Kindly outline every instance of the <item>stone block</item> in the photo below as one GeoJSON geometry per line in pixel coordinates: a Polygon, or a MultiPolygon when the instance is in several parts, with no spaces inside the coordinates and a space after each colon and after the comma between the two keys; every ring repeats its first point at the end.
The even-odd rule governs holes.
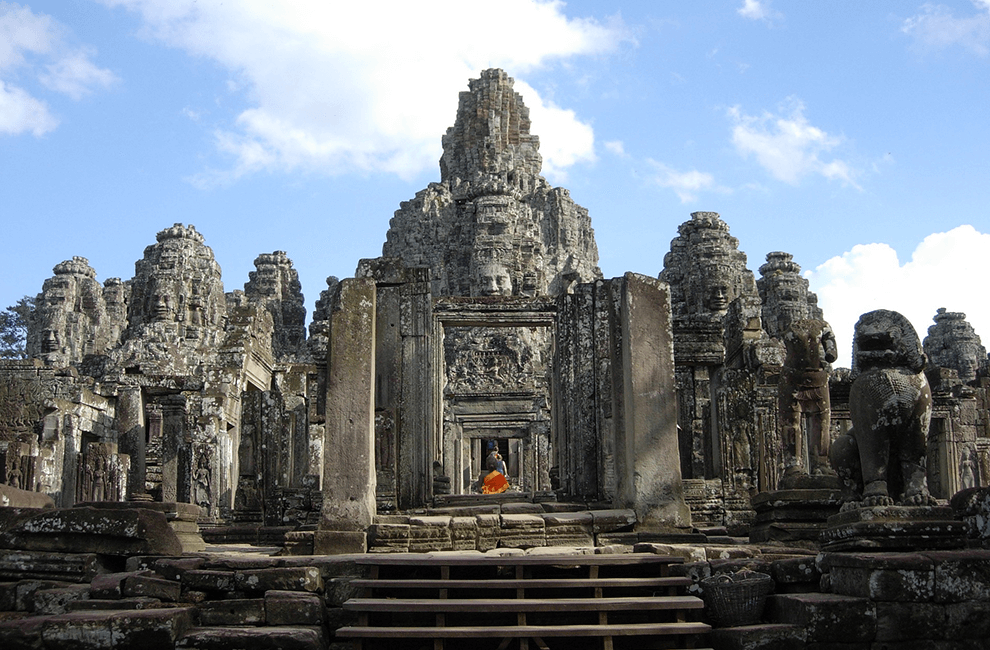
{"type": "Polygon", "coordinates": [[[921,554],[902,553],[854,554],[848,553],[836,554],[830,553],[823,556],[822,569],[828,572],[832,593],[881,601],[908,602],[925,602],[933,599],[935,588],[934,563],[928,558],[921,554]]]}
{"type": "Polygon", "coordinates": [[[931,603],[901,602],[876,602],[876,634],[875,638],[876,642],[913,640],[920,639],[944,639],[946,616],[944,606],[931,603]]]}
{"type": "Polygon", "coordinates": [[[546,546],[546,536],[544,520],[538,515],[501,515],[500,522],[499,546],[509,548],[526,548],[546,546]]]}
{"type": "Polygon", "coordinates": [[[35,650],[42,647],[41,632],[49,617],[26,617],[4,620],[0,618],[0,646],[6,650],[35,650]]]}
{"type": "Polygon", "coordinates": [[[450,526],[453,550],[476,550],[478,547],[478,522],[475,516],[459,516],[451,518],[451,524],[450,526]]]}
{"type": "Polygon", "coordinates": [[[322,625],[324,620],[324,608],[321,598],[317,595],[292,591],[269,590],[264,596],[266,621],[269,626],[298,625],[313,626],[322,625]]]}
{"type": "Polygon", "coordinates": [[[110,570],[105,560],[94,553],[72,554],[52,552],[13,550],[0,552],[0,579],[15,580],[27,579],[67,581],[72,582],[89,582],[96,574],[110,570]]]}
{"type": "Polygon", "coordinates": [[[175,648],[195,648],[201,650],[233,650],[243,648],[254,650],[325,650],[327,646],[327,635],[323,628],[318,626],[282,626],[278,627],[246,627],[198,628],[187,633],[175,643],[175,648]]]}
{"type": "Polygon", "coordinates": [[[17,524],[0,535],[0,548],[49,552],[84,553],[98,553],[104,555],[136,555],[140,554],[181,555],[183,547],[162,513],[145,509],[112,510],[88,507],[76,507],[45,511],[17,524]]]}
{"type": "Polygon", "coordinates": [[[14,610],[21,612],[29,612],[33,611],[34,595],[37,591],[44,589],[53,589],[67,587],[71,585],[71,583],[55,581],[37,580],[24,580],[17,583],[15,589],[15,603],[14,610]]]}
{"type": "Polygon", "coordinates": [[[968,550],[949,552],[932,552],[924,554],[934,562],[935,602],[959,602],[968,600],[983,601],[990,601],[990,551],[982,550],[968,550]]]}
{"type": "Polygon", "coordinates": [[[407,552],[409,548],[409,536],[410,526],[406,523],[377,523],[368,528],[368,536],[369,552],[407,552]]]}
{"type": "Polygon", "coordinates": [[[16,598],[16,583],[12,582],[0,582],[0,612],[4,612],[15,611],[17,599],[16,598]]]}
{"type": "Polygon", "coordinates": [[[829,594],[808,593],[810,594],[783,594],[773,595],[768,598],[767,616],[772,622],[799,625],[806,630],[808,642],[849,642],[858,643],[872,641],[876,634],[877,622],[875,605],[866,599],[829,594]]]}
{"type": "MultiPolygon", "coordinates": [[[[118,600],[93,600],[91,599],[79,600],[68,603],[68,611],[111,610],[152,609],[158,609],[162,607],[161,601],[157,598],[137,597],[132,598],[122,598],[118,600]]],[[[185,602],[195,602],[186,597],[185,602]]]]}
{"type": "Polygon", "coordinates": [[[368,551],[367,533],[363,531],[317,530],[314,536],[314,555],[335,555],[359,553],[364,553],[368,551]]]}
{"type": "Polygon", "coordinates": [[[726,628],[717,628],[712,630],[711,644],[721,650],[791,650],[804,646],[805,638],[805,632],[803,628],[797,625],[777,624],[759,624],[726,628]]]}
{"type": "Polygon", "coordinates": [[[169,580],[181,581],[182,576],[187,571],[201,569],[206,561],[202,558],[163,558],[154,561],[151,565],[151,569],[157,574],[162,577],[169,580]]]}
{"type": "Polygon", "coordinates": [[[122,591],[124,597],[143,597],[156,598],[168,602],[178,602],[180,595],[181,586],[179,582],[149,576],[131,575],[124,580],[122,591]]]}
{"type": "Polygon", "coordinates": [[[40,589],[34,593],[32,610],[35,615],[51,615],[62,614],[70,611],[71,603],[89,598],[89,588],[85,585],[72,585],[72,586],[53,589],[40,589]]]}
{"type": "Polygon", "coordinates": [[[990,602],[971,601],[959,602],[945,605],[945,621],[944,634],[947,639],[980,639],[985,640],[990,639],[990,602]]]}
{"type": "Polygon", "coordinates": [[[964,526],[962,522],[954,520],[950,507],[926,507],[884,506],[869,508],[855,508],[829,517],[827,525],[820,536],[824,550],[843,552],[893,550],[915,551],[919,549],[947,549],[958,548],[964,545],[964,526]]]}
{"type": "Polygon", "coordinates": [[[206,601],[198,605],[200,626],[230,626],[249,625],[260,626],[266,624],[266,612],[265,601],[262,597],[252,599],[230,599],[206,601]]]}
{"type": "Polygon", "coordinates": [[[107,648],[131,648],[143,650],[171,650],[180,636],[193,625],[194,608],[158,609],[103,612],[104,611],[74,612],[49,618],[41,630],[41,638],[45,647],[102,649],[107,648]]]}
{"type": "Polygon", "coordinates": [[[595,534],[616,532],[634,526],[636,522],[636,516],[635,511],[628,509],[616,509],[612,510],[597,510],[591,511],[593,522],[593,531],[595,534]]]}
{"type": "Polygon", "coordinates": [[[521,514],[542,515],[545,511],[541,504],[525,502],[511,502],[501,504],[501,514],[505,515],[508,514],[514,515],[521,514]]]}
{"type": "Polygon", "coordinates": [[[305,592],[323,592],[323,580],[319,569],[315,567],[282,567],[276,568],[252,570],[237,573],[235,579],[236,589],[251,593],[263,593],[269,590],[298,591],[305,592]]]}
{"type": "Polygon", "coordinates": [[[778,585],[789,584],[812,583],[816,585],[820,582],[821,574],[817,567],[813,556],[803,556],[799,557],[777,560],[772,563],[772,576],[778,585]]]}
{"type": "Polygon", "coordinates": [[[124,572],[122,573],[114,573],[102,574],[95,576],[89,586],[90,594],[90,598],[96,599],[113,600],[123,598],[122,586],[124,581],[127,577],[135,574],[135,572],[124,572]]]}
{"type": "Polygon", "coordinates": [[[209,593],[230,592],[236,589],[234,572],[227,571],[201,569],[188,571],[182,576],[181,583],[183,590],[198,591],[209,593]]]}

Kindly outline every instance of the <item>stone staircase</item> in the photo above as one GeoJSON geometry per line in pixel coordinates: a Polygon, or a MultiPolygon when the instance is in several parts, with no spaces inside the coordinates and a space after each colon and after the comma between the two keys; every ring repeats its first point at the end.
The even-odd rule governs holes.
{"type": "Polygon", "coordinates": [[[710,626],[698,620],[703,603],[699,598],[683,594],[691,579],[669,575],[671,565],[682,563],[682,559],[646,553],[606,555],[565,554],[514,554],[501,556],[472,553],[438,553],[432,554],[370,555],[356,561],[370,569],[370,578],[351,580],[351,587],[362,590],[361,596],[344,601],[343,610],[357,614],[358,622],[337,629],[337,639],[353,639],[354,648],[417,648],[432,640],[435,649],[450,648],[494,649],[539,647],[596,648],[697,648],[705,645],[710,626]]]}

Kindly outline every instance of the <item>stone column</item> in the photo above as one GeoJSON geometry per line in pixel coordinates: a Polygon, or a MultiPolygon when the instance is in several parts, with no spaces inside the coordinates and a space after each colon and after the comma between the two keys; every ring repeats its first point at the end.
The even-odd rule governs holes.
{"type": "Polygon", "coordinates": [[[180,396],[171,396],[162,403],[163,416],[162,427],[162,502],[177,502],[180,498],[180,482],[184,482],[188,488],[188,476],[184,477],[180,476],[180,468],[183,463],[183,449],[185,434],[185,406],[184,399],[180,396]]]}
{"type": "Polygon", "coordinates": [[[374,280],[369,278],[353,278],[340,281],[331,315],[327,370],[326,430],[324,447],[323,492],[324,500],[320,525],[315,537],[314,550],[315,554],[335,554],[363,552],[367,549],[367,528],[372,524],[376,510],[376,480],[374,450],[374,407],[375,329],[376,293],[374,280]]]}
{"type": "Polygon", "coordinates": [[[623,430],[620,443],[626,471],[620,477],[619,492],[622,506],[636,510],[638,531],[655,532],[691,526],[691,516],[683,497],[676,426],[677,418],[670,302],[668,285],[656,279],[628,272],[624,277],[621,304],[623,406],[623,430]]]}
{"type": "Polygon", "coordinates": [[[117,438],[119,452],[130,456],[130,469],[127,476],[126,497],[130,499],[139,498],[139,495],[146,495],[145,487],[146,469],[146,438],[141,391],[140,387],[124,387],[119,392],[116,402],[116,417],[114,421],[114,428],[117,438]]]}

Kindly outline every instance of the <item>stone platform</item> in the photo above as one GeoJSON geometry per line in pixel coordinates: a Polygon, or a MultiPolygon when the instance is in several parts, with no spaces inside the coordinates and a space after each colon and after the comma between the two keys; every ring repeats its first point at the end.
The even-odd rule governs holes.
{"type": "Polygon", "coordinates": [[[761,493],[752,498],[752,504],[757,514],[749,534],[751,542],[758,543],[773,541],[780,542],[817,542],[830,517],[839,513],[843,498],[842,490],[823,488],[816,489],[798,488],[761,493]]]}
{"type": "Polygon", "coordinates": [[[822,550],[841,552],[863,550],[921,550],[962,548],[965,544],[964,523],[953,518],[951,508],[942,506],[922,507],[894,506],[881,506],[851,509],[829,517],[826,529],[821,533],[822,550]]]}

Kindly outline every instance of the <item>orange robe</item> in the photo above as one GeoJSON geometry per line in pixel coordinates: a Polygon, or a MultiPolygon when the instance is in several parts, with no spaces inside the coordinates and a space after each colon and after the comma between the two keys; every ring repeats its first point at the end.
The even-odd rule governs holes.
{"type": "Polygon", "coordinates": [[[497,471],[493,471],[484,477],[482,492],[484,494],[494,494],[501,493],[507,490],[509,486],[506,477],[501,473],[497,471]]]}

